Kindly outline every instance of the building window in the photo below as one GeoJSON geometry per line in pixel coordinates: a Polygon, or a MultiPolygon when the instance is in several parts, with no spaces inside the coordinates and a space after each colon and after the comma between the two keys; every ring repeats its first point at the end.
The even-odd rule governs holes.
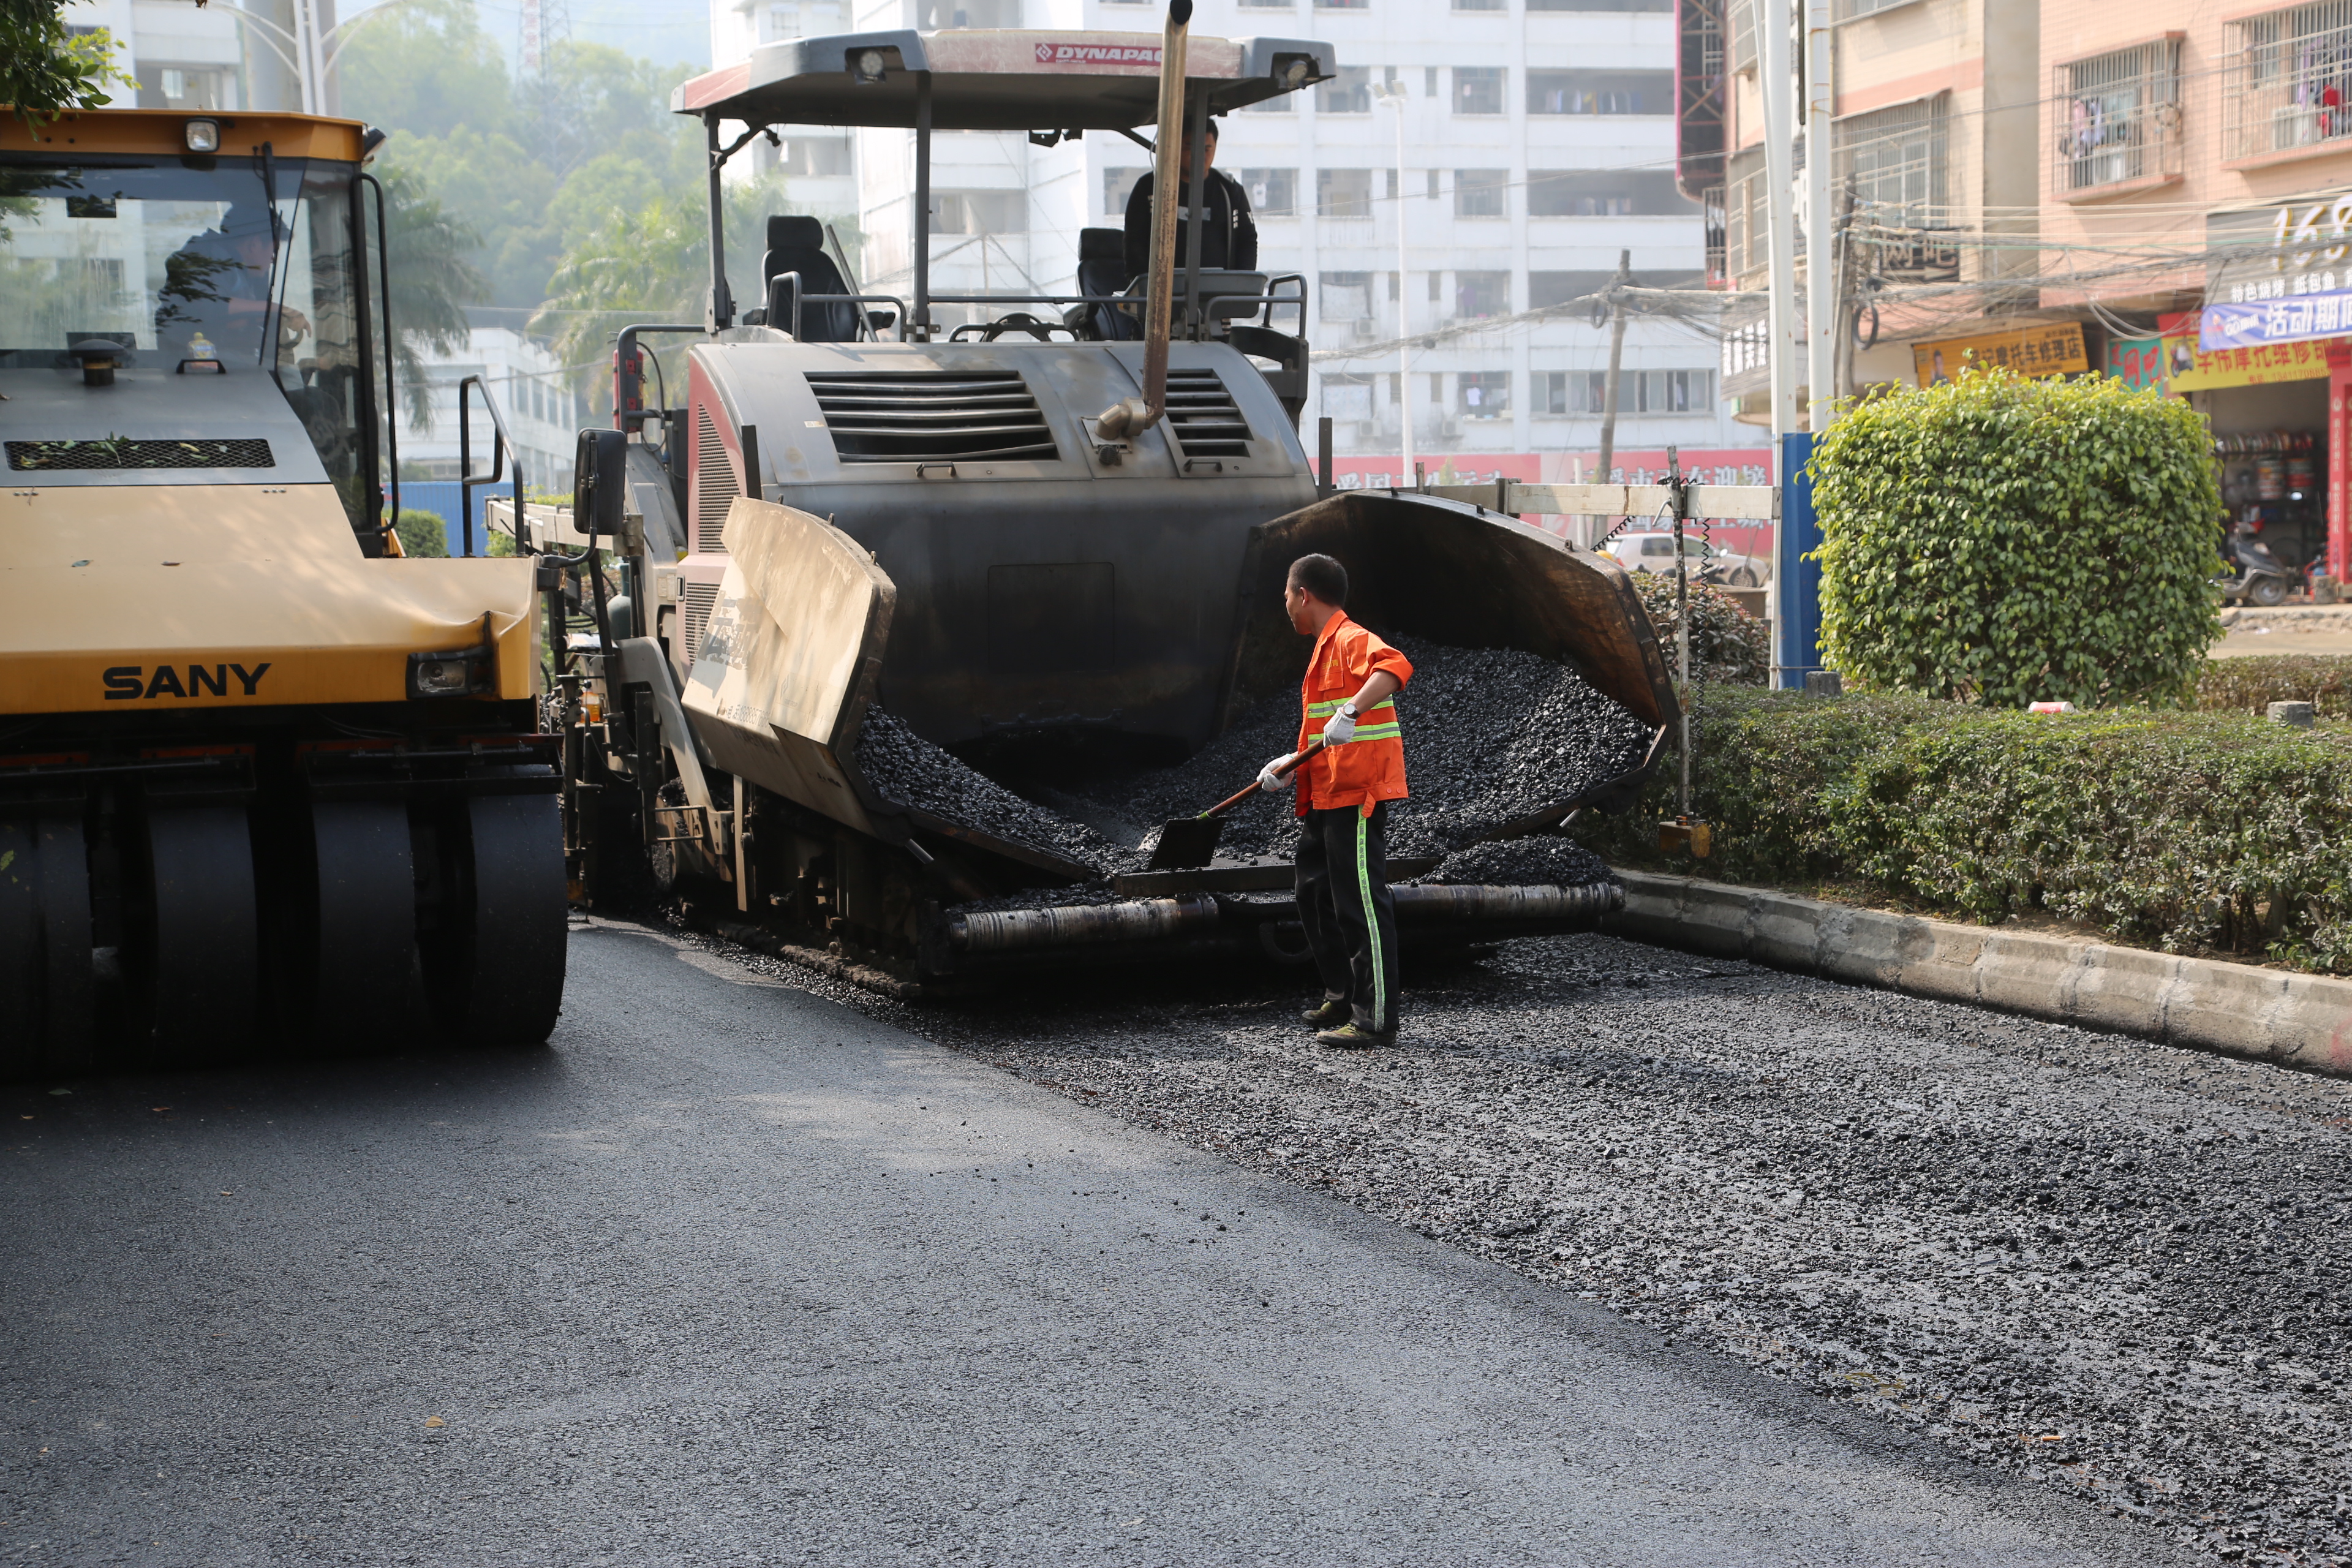
{"type": "Polygon", "coordinates": [[[2053,79],[2055,184],[2061,193],[2180,173],[2179,38],[2168,38],[2055,67],[2053,79]]]}
{"type": "MultiPolygon", "coordinates": [[[[1710,369],[1647,371],[1621,371],[1618,414],[1665,416],[1709,413],[1714,401],[1715,372],[1710,369]]],[[[1552,415],[1601,415],[1606,411],[1606,372],[1595,370],[1541,373],[1535,381],[1535,412],[1552,415]]]]}
{"type": "Polygon", "coordinates": [[[1462,318],[1477,318],[1501,315],[1509,312],[1509,272],[1506,270],[1462,270],[1455,273],[1455,315],[1462,318]]]}
{"type": "Polygon", "coordinates": [[[1367,272],[1345,271],[1325,271],[1318,275],[1318,319],[1327,322],[1349,323],[1370,321],[1373,315],[1370,299],[1370,274],[1367,272]]]}
{"type": "Polygon", "coordinates": [[[1529,216],[1687,216],[1694,205],[1680,195],[1673,173],[1660,170],[1530,170],[1528,180],[1528,208],[1529,216]]]}
{"type": "Polygon", "coordinates": [[[1244,168],[1237,174],[1254,212],[1261,217],[1285,217],[1297,216],[1297,171],[1289,168],[1244,168]]]}
{"type": "Polygon", "coordinates": [[[1664,115],[1673,112],[1673,74],[1666,71],[1626,71],[1531,70],[1527,73],[1527,111],[1532,115],[1664,115]]]}
{"type": "Polygon", "coordinates": [[[1841,21],[1851,20],[1868,16],[1908,3],[1908,0],[1838,0],[1835,8],[1836,18],[1841,21]]]}
{"type": "Polygon", "coordinates": [[[1371,108],[1370,68],[1360,67],[1339,67],[1332,79],[1318,84],[1316,88],[1316,108],[1321,113],[1370,114],[1371,108]]]}
{"type": "MultiPolygon", "coordinates": [[[[1939,219],[1947,205],[1948,132],[1945,95],[1838,121],[1834,128],[1835,143],[1843,170],[1864,217],[1914,226],[1939,219]]],[[[1763,239],[1759,211],[1749,246],[1760,254],[1763,239]]],[[[1753,198],[1761,200],[1761,179],[1753,198]]]]}
{"type": "Polygon", "coordinates": [[[1370,421],[1373,417],[1372,393],[1376,377],[1370,374],[1326,374],[1321,379],[1321,413],[1336,420],[1370,421]]]}
{"type": "Polygon", "coordinates": [[[1505,87],[1506,67],[1455,67],[1453,70],[1454,86],[1453,112],[1463,115],[1499,115],[1505,113],[1505,87]]]}
{"type": "Polygon", "coordinates": [[[1424,67],[1424,97],[1433,100],[1439,96],[1439,68],[1433,66],[1424,67]]]}
{"type": "Polygon", "coordinates": [[[1528,309],[1535,310],[1562,305],[1600,293],[1608,287],[1614,274],[1607,270],[1530,270],[1528,309]]]}
{"type": "Polygon", "coordinates": [[[1369,0],[1315,0],[1315,9],[1363,9],[1368,8],[1369,0]]]}
{"type": "MultiPolygon", "coordinates": [[[[1295,0],[1239,0],[1240,8],[1295,10],[1295,0]]],[[[1135,0],[1136,4],[1141,0],[1135,0]]]]}
{"type": "Polygon", "coordinates": [[[1507,417],[1510,410],[1510,373],[1507,371],[1463,372],[1457,377],[1458,411],[1465,417],[1479,418],[1507,417]]]}
{"type": "Polygon", "coordinates": [[[1674,8],[1673,0],[1526,0],[1526,10],[1532,12],[1558,12],[1562,11],[1606,13],[1618,12],[1667,13],[1674,8]]]}
{"type": "Polygon", "coordinates": [[[1319,169],[1317,173],[1317,212],[1319,216],[1333,218],[1369,218],[1371,215],[1371,188],[1370,171],[1364,169],[1319,169]]]}
{"type": "Polygon", "coordinates": [[[1104,189],[1103,215],[1113,218],[1123,219],[1134,188],[1147,170],[1141,167],[1107,167],[1102,172],[1104,189]]]}
{"type": "Polygon", "coordinates": [[[2352,137],[2352,117],[2345,107],[2352,93],[2352,7],[2339,0],[2322,0],[2227,23],[2230,55],[2223,90],[2225,115],[2224,156],[2249,157],[2352,137]]]}
{"type": "Polygon", "coordinates": [[[1506,169],[1470,169],[1454,171],[1454,216],[1458,218],[1501,218],[1508,216],[1508,191],[1509,171],[1506,169]]]}
{"type": "Polygon", "coordinates": [[[840,177],[851,174],[850,145],[846,139],[836,136],[790,136],[776,152],[775,166],[788,176],[840,177]]]}
{"type": "Polygon", "coordinates": [[[976,236],[1023,232],[1027,228],[1024,191],[939,191],[933,194],[934,212],[932,229],[935,234],[976,236]]]}
{"type": "Polygon", "coordinates": [[[961,28],[987,29],[1017,29],[1022,26],[1020,0],[918,0],[918,28],[928,31],[961,28]]]}
{"type": "Polygon", "coordinates": [[[1507,0],[1452,0],[1452,8],[1456,11],[1488,12],[1502,12],[1507,10],[1507,0]]]}

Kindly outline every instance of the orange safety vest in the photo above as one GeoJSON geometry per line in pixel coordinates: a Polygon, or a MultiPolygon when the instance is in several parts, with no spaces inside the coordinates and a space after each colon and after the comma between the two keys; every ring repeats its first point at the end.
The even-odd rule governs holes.
{"type": "MultiPolygon", "coordinates": [[[[1360,714],[1352,742],[1319,751],[1295,770],[1297,814],[1303,816],[1308,810],[1357,806],[1368,817],[1380,801],[1405,798],[1408,794],[1400,725],[1392,696],[1360,714]]],[[[1376,669],[1387,671],[1402,684],[1410,681],[1413,667],[1402,654],[1341,613],[1331,616],[1316,641],[1302,686],[1302,719],[1296,749],[1305,747],[1376,669]]]]}

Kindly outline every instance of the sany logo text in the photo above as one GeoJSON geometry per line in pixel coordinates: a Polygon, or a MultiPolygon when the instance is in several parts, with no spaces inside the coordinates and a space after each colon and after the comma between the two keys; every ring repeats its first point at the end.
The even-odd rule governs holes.
{"type": "Polygon", "coordinates": [[[237,683],[244,696],[256,697],[260,680],[272,665],[265,661],[249,671],[241,664],[158,666],[150,677],[142,666],[115,667],[103,672],[106,700],[153,700],[166,696],[184,699],[207,694],[227,697],[231,679],[237,683]]]}

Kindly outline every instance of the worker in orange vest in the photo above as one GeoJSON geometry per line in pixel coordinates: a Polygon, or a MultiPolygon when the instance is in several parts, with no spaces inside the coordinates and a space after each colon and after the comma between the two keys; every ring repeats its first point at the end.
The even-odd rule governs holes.
{"type": "Polygon", "coordinates": [[[1406,657],[1345,615],[1348,576],[1340,562],[1312,553],[1293,563],[1285,585],[1285,606],[1295,630],[1315,638],[1303,684],[1298,750],[1321,743],[1286,779],[1276,773],[1289,756],[1270,761],[1258,778],[1266,792],[1290,786],[1303,824],[1296,861],[1296,894],[1300,918],[1325,988],[1321,1005],[1304,1015],[1324,1047],[1356,1047],[1392,1044],[1396,1034],[1399,972],[1393,899],[1386,879],[1385,838],[1388,802],[1407,797],[1404,761],[1394,697],[1413,674],[1406,657]]]}

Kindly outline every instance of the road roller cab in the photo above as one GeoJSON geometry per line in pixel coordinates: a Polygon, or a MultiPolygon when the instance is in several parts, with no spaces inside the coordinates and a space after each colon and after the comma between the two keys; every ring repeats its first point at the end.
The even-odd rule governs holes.
{"type": "Polygon", "coordinates": [[[131,1064],[173,1065],[266,1053],[331,1054],[451,1037],[485,1042],[543,1039],[561,994],[565,910],[553,739],[541,735],[538,584],[531,561],[401,559],[383,486],[395,466],[378,193],[362,169],[364,127],[314,116],[108,110],[66,113],[35,132],[0,117],[0,404],[9,526],[0,531],[0,1075],[26,1076],[131,1064]]]}

